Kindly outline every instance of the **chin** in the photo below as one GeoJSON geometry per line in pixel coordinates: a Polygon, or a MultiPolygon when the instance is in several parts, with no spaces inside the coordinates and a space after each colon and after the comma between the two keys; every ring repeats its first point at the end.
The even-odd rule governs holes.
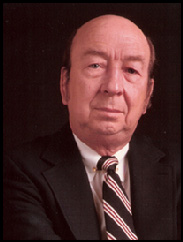
{"type": "Polygon", "coordinates": [[[124,127],[119,127],[116,125],[106,125],[100,124],[100,125],[93,127],[92,128],[95,133],[101,135],[106,135],[108,136],[117,134],[121,132],[123,128],[124,127]]]}

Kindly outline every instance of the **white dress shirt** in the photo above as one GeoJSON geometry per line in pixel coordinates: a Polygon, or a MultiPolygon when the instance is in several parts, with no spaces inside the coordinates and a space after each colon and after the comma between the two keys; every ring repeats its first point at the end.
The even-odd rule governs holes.
{"type": "MultiPolygon", "coordinates": [[[[98,153],[79,140],[77,136],[74,133],[74,137],[77,143],[78,148],[81,154],[85,168],[89,181],[93,195],[94,202],[101,227],[101,232],[102,238],[103,240],[107,239],[106,236],[106,228],[104,215],[102,201],[102,185],[104,178],[104,171],[97,171],[96,167],[98,162],[101,157],[98,153]]],[[[130,201],[131,201],[130,183],[130,178],[128,162],[126,155],[129,149],[129,143],[124,146],[122,150],[117,151],[113,156],[117,158],[119,163],[116,168],[116,172],[119,176],[126,193],[130,201]]]]}

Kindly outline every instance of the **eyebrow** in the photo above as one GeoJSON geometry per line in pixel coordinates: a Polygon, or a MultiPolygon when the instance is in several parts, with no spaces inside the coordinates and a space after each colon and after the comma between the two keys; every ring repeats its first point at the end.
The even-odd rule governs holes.
{"type": "MultiPolygon", "coordinates": [[[[92,50],[86,50],[88,51],[84,52],[84,56],[91,55],[95,56],[99,56],[105,59],[108,59],[109,57],[107,53],[102,51],[99,51],[91,49],[92,50]]],[[[143,56],[139,55],[128,55],[130,56],[125,56],[124,59],[124,61],[130,61],[141,62],[143,65],[145,61],[145,58],[143,56]]]]}
{"type": "Polygon", "coordinates": [[[130,61],[141,62],[143,65],[145,61],[145,58],[143,56],[139,55],[129,55],[131,56],[126,56],[124,57],[124,61],[130,61]]]}
{"type": "Polygon", "coordinates": [[[93,50],[89,50],[85,52],[84,51],[84,56],[91,55],[95,56],[99,56],[105,59],[108,59],[108,54],[106,52],[93,50]]]}

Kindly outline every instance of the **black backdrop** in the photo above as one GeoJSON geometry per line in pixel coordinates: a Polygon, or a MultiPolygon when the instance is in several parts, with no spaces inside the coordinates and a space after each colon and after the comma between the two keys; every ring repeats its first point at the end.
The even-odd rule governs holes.
{"type": "Polygon", "coordinates": [[[155,78],[155,90],[152,102],[153,106],[141,119],[139,123],[138,132],[145,133],[155,139],[172,139],[173,141],[180,142],[180,124],[181,100],[180,92],[181,80],[180,47],[181,43],[180,34],[180,28],[181,8],[180,3],[4,3],[3,8],[3,29],[4,33],[3,50],[3,68],[4,72],[3,97],[3,108],[4,112],[3,119],[4,148],[7,149],[26,141],[32,140],[36,137],[52,133],[59,129],[68,120],[67,109],[61,105],[61,98],[59,90],[59,83],[62,53],[65,47],[65,42],[73,29],[94,17],[109,13],[118,14],[128,18],[135,22],[147,35],[151,37],[155,45],[158,66],[155,78]]]}

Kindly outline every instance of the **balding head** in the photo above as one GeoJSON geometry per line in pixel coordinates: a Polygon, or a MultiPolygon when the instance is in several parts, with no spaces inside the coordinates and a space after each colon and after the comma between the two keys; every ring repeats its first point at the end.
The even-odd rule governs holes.
{"type": "Polygon", "coordinates": [[[144,45],[144,51],[148,52],[149,51],[150,52],[145,35],[143,33],[134,23],[127,19],[123,17],[114,15],[104,15],[102,16],[101,16],[91,20],[91,21],[87,22],[79,28],[74,38],[72,46],[72,49],[77,48],[78,48],[78,44],[79,46],[82,41],[82,48],[91,41],[93,42],[91,43],[98,43],[100,42],[105,44],[105,41],[108,45],[110,49],[110,42],[113,47],[115,44],[116,48],[120,48],[120,46],[123,41],[134,41],[138,42],[142,45],[144,45]]]}
{"type": "Polygon", "coordinates": [[[113,35],[114,37],[118,35],[115,31],[117,30],[119,31],[120,29],[123,33],[124,34],[130,32],[132,32],[137,35],[137,34],[143,38],[145,39],[145,35],[143,33],[138,27],[137,25],[128,19],[125,18],[121,16],[113,15],[104,15],[97,17],[89,21],[84,24],[79,28],[75,37],[76,37],[81,35],[83,38],[83,33],[84,35],[85,36],[93,32],[93,29],[95,32],[98,28],[99,30],[99,32],[104,29],[104,33],[108,28],[110,32],[113,32],[113,35]]]}
{"type": "MultiPolygon", "coordinates": [[[[120,28],[124,36],[125,31],[127,33],[132,32],[138,36],[142,38],[143,42],[147,45],[150,52],[149,62],[148,73],[149,79],[153,78],[154,76],[154,70],[155,54],[154,47],[149,37],[146,37],[144,33],[142,31],[135,23],[128,19],[121,16],[107,14],[109,15],[103,15],[95,18],[85,23],[78,29],[74,31],[70,37],[64,52],[62,63],[62,66],[64,66],[69,70],[70,70],[71,62],[71,51],[74,46],[74,43],[81,41],[83,43],[84,38],[88,38],[89,39],[92,34],[93,30],[101,29],[105,28],[105,32],[107,29],[110,29],[112,37],[118,39],[118,33],[120,28]],[[117,27],[118,27],[118,31],[116,32],[117,27]]],[[[99,30],[99,34],[98,32],[97,38],[101,35],[102,37],[102,34],[100,30],[99,30]]]]}

